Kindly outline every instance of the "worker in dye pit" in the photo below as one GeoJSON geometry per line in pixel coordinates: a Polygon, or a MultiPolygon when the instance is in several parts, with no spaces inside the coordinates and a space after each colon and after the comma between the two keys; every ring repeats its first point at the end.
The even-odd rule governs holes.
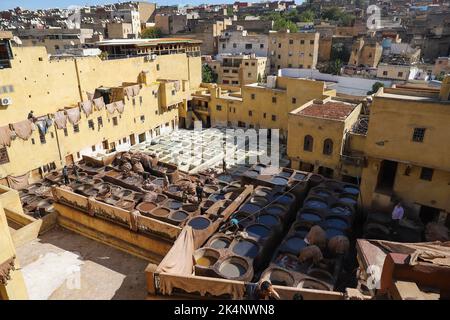
{"type": "Polygon", "coordinates": [[[164,174],[164,178],[163,187],[165,190],[168,188],[169,184],[169,180],[167,174],[164,174]]]}
{"type": "Polygon", "coordinates": [[[72,168],[72,172],[74,176],[78,179],[79,177],[78,169],[77,165],[74,164],[72,168]]]}
{"type": "Polygon", "coordinates": [[[392,219],[391,228],[393,229],[393,233],[396,234],[397,229],[399,225],[400,220],[402,220],[404,215],[404,209],[402,204],[400,200],[395,206],[392,212],[392,219]]]}
{"type": "Polygon", "coordinates": [[[280,300],[280,296],[279,295],[274,289],[270,281],[267,280],[262,282],[256,290],[255,294],[257,300],[280,300]]]}
{"type": "Polygon", "coordinates": [[[196,185],[196,194],[198,201],[198,203],[201,203],[202,201],[203,192],[203,188],[200,182],[196,185]]]}
{"type": "Polygon", "coordinates": [[[66,185],[70,183],[68,171],[68,167],[65,165],[63,168],[62,173],[64,181],[65,186],[66,185]]]}

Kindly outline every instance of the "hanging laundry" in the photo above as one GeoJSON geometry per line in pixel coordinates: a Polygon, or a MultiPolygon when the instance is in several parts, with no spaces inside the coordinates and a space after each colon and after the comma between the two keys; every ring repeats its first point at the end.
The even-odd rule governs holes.
{"type": "Polygon", "coordinates": [[[105,106],[104,100],[103,97],[100,97],[93,100],[94,105],[97,110],[102,110],[105,106]]]}
{"type": "Polygon", "coordinates": [[[54,115],[55,120],[55,124],[58,129],[65,129],[67,125],[67,116],[64,111],[57,111],[54,115]]]}
{"type": "Polygon", "coordinates": [[[67,109],[66,111],[68,118],[69,122],[73,125],[77,125],[81,118],[80,109],[77,107],[73,107],[75,108],[67,109]]]}
{"type": "Polygon", "coordinates": [[[13,133],[10,128],[9,125],[5,125],[5,126],[0,127],[0,146],[6,147],[7,146],[9,147],[11,144],[11,138],[13,133]]]}
{"type": "Polygon", "coordinates": [[[94,99],[95,94],[93,93],[86,92],[87,98],[90,102],[91,101],[94,99]]]}
{"type": "Polygon", "coordinates": [[[33,123],[29,120],[28,119],[13,124],[11,125],[13,130],[17,135],[19,137],[24,140],[28,140],[28,139],[31,135],[33,130],[33,126],[32,128],[33,123]]]}
{"type": "Polygon", "coordinates": [[[105,105],[107,106],[105,106],[107,110],[111,115],[115,112],[116,108],[114,101],[113,103],[107,104],[105,105]]]}
{"type": "Polygon", "coordinates": [[[89,101],[84,101],[79,103],[79,105],[83,111],[86,115],[87,116],[89,116],[92,112],[93,110],[92,101],[88,100],[89,101]]]}
{"type": "Polygon", "coordinates": [[[39,131],[42,135],[44,135],[46,134],[48,129],[47,125],[47,121],[45,120],[39,120],[35,122],[36,126],[38,127],[39,131]]]}
{"type": "Polygon", "coordinates": [[[115,108],[120,114],[123,113],[124,109],[124,104],[122,100],[120,100],[115,102],[114,101],[115,107],[115,108]]]}

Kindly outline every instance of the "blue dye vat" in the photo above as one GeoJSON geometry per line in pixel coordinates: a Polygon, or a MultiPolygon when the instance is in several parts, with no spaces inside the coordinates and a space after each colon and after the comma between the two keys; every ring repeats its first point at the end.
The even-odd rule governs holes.
{"type": "Polygon", "coordinates": [[[317,200],[309,200],[305,202],[304,207],[307,208],[320,209],[324,209],[328,207],[327,203],[323,201],[317,200]]]}

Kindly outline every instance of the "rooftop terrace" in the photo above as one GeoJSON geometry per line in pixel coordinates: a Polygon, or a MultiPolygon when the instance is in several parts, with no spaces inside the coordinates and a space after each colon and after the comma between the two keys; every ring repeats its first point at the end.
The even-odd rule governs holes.
{"type": "Polygon", "coordinates": [[[327,119],[343,121],[352,113],[356,106],[355,104],[352,104],[335,101],[329,101],[324,103],[320,103],[314,102],[306,107],[296,112],[297,115],[301,115],[305,116],[323,118],[327,119]]]}

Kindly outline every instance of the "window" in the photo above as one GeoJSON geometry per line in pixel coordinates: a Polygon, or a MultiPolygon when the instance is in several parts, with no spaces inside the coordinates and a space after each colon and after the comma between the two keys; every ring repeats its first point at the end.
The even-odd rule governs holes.
{"type": "Polygon", "coordinates": [[[0,164],[10,163],[8,162],[10,162],[6,147],[2,147],[4,148],[0,148],[0,164]]]}
{"type": "Polygon", "coordinates": [[[278,48],[281,48],[281,43],[279,43],[278,46],[278,48]]]}
{"type": "Polygon", "coordinates": [[[278,55],[278,59],[281,59],[281,55],[278,55]]]}
{"type": "Polygon", "coordinates": [[[245,47],[245,49],[252,49],[252,44],[246,44],[245,47]]]}
{"type": "Polygon", "coordinates": [[[277,119],[276,115],[272,115],[272,121],[276,121],[277,119]]]}
{"type": "Polygon", "coordinates": [[[299,68],[303,68],[303,64],[301,64],[300,63],[299,68]]]}
{"type": "Polygon", "coordinates": [[[398,77],[403,77],[403,72],[398,72],[398,77]]]}
{"type": "Polygon", "coordinates": [[[251,118],[252,115],[252,111],[249,111],[248,113],[251,118]]]}
{"type": "Polygon", "coordinates": [[[333,151],[333,141],[330,139],[325,139],[324,141],[323,150],[323,154],[327,155],[331,155],[333,151]]]}
{"type": "Polygon", "coordinates": [[[64,128],[63,130],[64,132],[64,136],[68,136],[68,132],[67,128],[64,128]]]}
{"type": "Polygon", "coordinates": [[[222,49],[226,49],[226,44],[222,44],[222,49]]]}
{"type": "Polygon", "coordinates": [[[289,44],[293,44],[293,40],[291,38],[289,41],[289,44]]]}
{"type": "Polygon", "coordinates": [[[217,111],[221,111],[222,110],[222,106],[220,105],[216,105],[216,109],[217,111]]]}
{"type": "Polygon", "coordinates": [[[432,180],[432,175],[433,177],[434,170],[430,168],[423,167],[421,171],[420,178],[420,179],[430,181],[432,180]]]}
{"type": "Polygon", "coordinates": [[[140,121],[143,122],[145,121],[145,115],[141,115],[140,117],[140,121]]]}
{"type": "Polygon", "coordinates": [[[264,48],[264,44],[260,44],[260,49],[263,49],[264,48]]]}
{"type": "Polygon", "coordinates": [[[127,141],[127,138],[123,138],[122,141],[124,143],[128,142],[127,141]]]}
{"type": "Polygon", "coordinates": [[[292,99],[292,104],[295,104],[296,103],[296,99],[294,96],[292,99]]]}
{"type": "Polygon", "coordinates": [[[160,66],[158,63],[156,66],[156,70],[159,71],[160,70],[160,66]]]}
{"type": "Polygon", "coordinates": [[[387,71],[383,71],[383,75],[386,76],[388,75],[388,72],[387,71]]]}
{"type": "Polygon", "coordinates": [[[132,105],[135,106],[136,105],[136,101],[134,97],[132,99],[132,105]]]}
{"type": "Polygon", "coordinates": [[[263,118],[266,118],[266,113],[263,113],[263,118]]]}
{"type": "Polygon", "coordinates": [[[310,40],[310,44],[313,45],[314,45],[315,40],[314,42],[314,40],[310,40]]]}
{"type": "Polygon", "coordinates": [[[251,65],[254,66],[256,65],[255,62],[252,62],[251,65]]]}
{"type": "Polygon", "coordinates": [[[46,138],[44,133],[43,135],[40,131],[39,134],[41,144],[45,144],[46,142],[46,138]]]}
{"type": "Polygon", "coordinates": [[[92,129],[92,130],[96,129],[94,127],[94,121],[92,120],[88,120],[88,127],[92,129]]]}
{"type": "Polygon", "coordinates": [[[143,102],[143,97],[141,96],[139,96],[139,102],[141,106],[143,102]]]}
{"type": "Polygon", "coordinates": [[[255,94],[251,94],[251,99],[254,100],[256,96],[255,94]]]}
{"type": "Polygon", "coordinates": [[[245,66],[249,66],[249,63],[247,62],[245,62],[245,66]]]}
{"type": "Polygon", "coordinates": [[[174,96],[176,93],[176,91],[174,90],[171,91],[172,96],[174,96]]]}
{"type": "Polygon", "coordinates": [[[414,128],[414,130],[412,140],[415,142],[423,142],[426,129],[424,128],[414,128]]]}
{"type": "Polygon", "coordinates": [[[304,40],[300,40],[300,44],[304,44],[306,42],[304,40]]]}
{"type": "Polygon", "coordinates": [[[102,117],[98,117],[97,119],[98,127],[104,126],[103,125],[102,117]]]}
{"type": "Polygon", "coordinates": [[[252,73],[248,73],[248,77],[251,77],[252,75],[252,73]]]}
{"type": "Polygon", "coordinates": [[[91,149],[93,152],[96,151],[96,146],[94,145],[92,145],[91,149]]]}
{"type": "Polygon", "coordinates": [[[116,126],[118,125],[118,121],[117,117],[113,117],[112,121],[113,119],[113,125],[116,126]]]}
{"type": "Polygon", "coordinates": [[[277,101],[276,97],[272,97],[272,103],[276,103],[277,101]]]}
{"type": "Polygon", "coordinates": [[[79,126],[80,125],[76,124],[74,126],[73,124],[73,129],[74,133],[78,133],[80,130],[79,131],[79,126]]]}
{"type": "Polygon", "coordinates": [[[233,48],[237,48],[237,44],[235,43],[233,43],[233,48]]]}
{"type": "Polygon", "coordinates": [[[312,152],[313,148],[313,137],[309,135],[306,135],[304,138],[304,151],[308,151],[312,152]]]}

